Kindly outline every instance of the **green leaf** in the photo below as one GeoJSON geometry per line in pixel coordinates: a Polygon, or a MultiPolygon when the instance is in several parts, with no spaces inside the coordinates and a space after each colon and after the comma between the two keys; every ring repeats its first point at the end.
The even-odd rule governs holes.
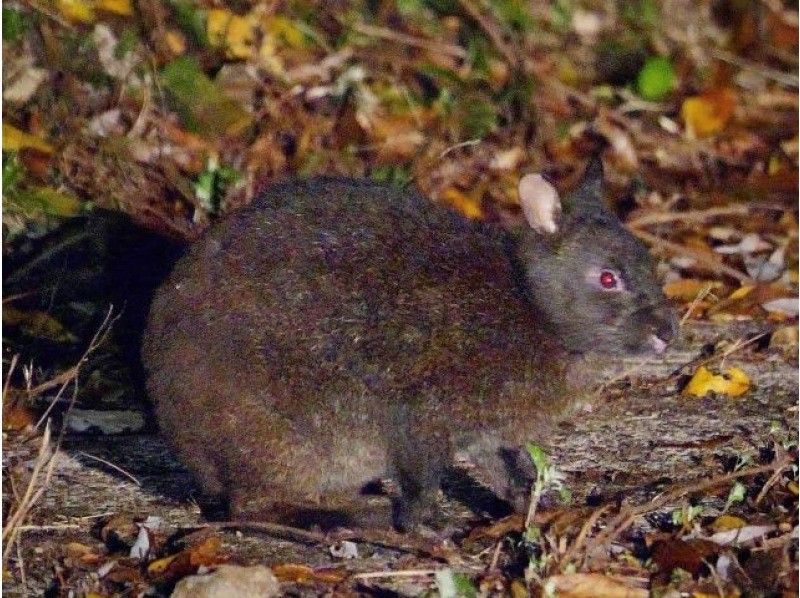
{"type": "Polygon", "coordinates": [[[175,107],[181,115],[187,128],[205,137],[215,139],[223,135],[236,134],[252,122],[252,117],[239,103],[225,95],[218,87],[200,68],[194,59],[187,57],[180,57],[165,66],[161,74],[162,85],[169,93],[175,107]]]}
{"type": "Polygon", "coordinates": [[[723,511],[726,511],[734,504],[743,502],[747,494],[747,490],[745,486],[740,481],[736,481],[730,491],[727,498],[725,506],[723,511]]]}
{"type": "Polygon", "coordinates": [[[526,449],[537,470],[537,476],[543,476],[549,467],[549,459],[542,447],[529,441],[526,445],[526,449]]]}
{"type": "Polygon", "coordinates": [[[669,59],[664,57],[650,57],[646,61],[637,78],[637,88],[640,96],[644,99],[650,101],[661,101],[676,87],[676,77],[674,69],[669,59]]]}
{"type": "Polygon", "coordinates": [[[16,42],[21,39],[30,27],[30,21],[27,14],[19,10],[12,8],[2,7],[2,37],[3,41],[16,42]]]}
{"type": "Polygon", "coordinates": [[[217,164],[215,160],[209,160],[205,171],[200,174],[194,184],[195,193],[204,209],[210,213],[216,213],[219,209],[223,197],[229,186],[239,180],[241,176],[236,170],[228,166],[217,164]]]}
{"type": "Polygon", "coordinates": [[[56,216],[73,216],[82,209],[83,203],[74,196],[49,187],[35,187],[28,189],[20,190],[5,197],[9,207],[30,215],[41,213],[56,216]]]}
{"type": "Polygon", "coordinates": [[[533,24],[533,20],[529,11],[527,2],[523,0],[491,0],[491,6],[500,19],[509,26],[520,31],[525,31],[530,30],[533,24]]]}
{"type": "Polygon", "coordinates": [[[493,104],[476,98],[462,106],[463,111],[462,122],[464,134],[467,139],[484,137],[496,129],[498,116],[497,111],[497,107],[493,104]]]}
{"type": "Polygon", "coordinates": [[[175,12],[177,21],[182,30],[186,32],[195,43],[204,48],[209,47],[209,43],[206,31],[206,13],[189,0],[173,0],[170,2],[175,12]]]}
{"type": "Polygon", "coordinates": [[[464,574],[448,568],[440,570],[435,573],[435,581],[441,598],[473,598],[477,596],[477,590],[471,580],[464,574]]]}
{"type": "Polygon", "coordinates": [[[19,184],[23,179],[26,171],[24,166],[20,161],[17,152],[3,152],[2,157],[2,187],[3,197],[15,193],[19,184]]]}

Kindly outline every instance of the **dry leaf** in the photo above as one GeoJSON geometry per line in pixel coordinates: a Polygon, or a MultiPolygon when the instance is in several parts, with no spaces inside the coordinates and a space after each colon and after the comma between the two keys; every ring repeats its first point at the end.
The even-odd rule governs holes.
{"type": "Polygon", "coordinates": [[[724,288],[724,284],[719,281],[696,279],[680,279],[666,283],[663,287],[663,291],[666,296],[671,299],[676,299],[688,303],[693,301],[699,296],[707,292],[707,289],[711,290],[724,288]]]}
{"type": "Polygon", "coordinates": [[[684,100],[681,111],[688,135],[693,138],[710,136],[719,132],[726,126],[734,112],[736,102],[736,98],[732,90],[728,88],[722,88],[709,91],[699,96],[690,97],[684,100]]]}
{"type": "Polygon", "coordinates": [[[240,16],[226,9],[215,9],[208,10],[206,25],[206,31],[209,42],[213,47],[224,49],[229,58],[244,59],[249,58],[254,54],[256,36],[255,31],[255,24],[252,18],[240,16]]]}
{"type": "Polygon", "coordinates": [[[59,12],[67,19],[71,21],[85,23],[93,23],[96,17],[94,12],[93,3],[80,0],[56,0],[56,6],[59,12]]]}
{"type": "Polygon", "coordinates": [[[31,148],[49,154],[53,152],[53,147],[48,143],[40,138],[25,132],[7,123],[2,123],[2,149],[5,151],[18,151],[25,148],[31,148]]]}
{"type": "Polygon", "coordinates": [[[451,187],[444,190],[441,195],[441,199],[448,204],[452,206],[468,218],[475,219],[481,219],[484,215],[481,205],[480,198],[472,194],[468,195],[457,189],[451,187]]]}
{"type": "Polygon", "coordinates": [[[693,575],[698,575],[703,571],[705,566],[704,562],[718,553],[720,548],[717,544],[711,541],[697,538],[688,540],[674,538],[655,541],[652,547],[652,561],[658,565],[660,573],[668,575],[675,569],[679,568],[689,572],[693,575]]]}
{"type": "Polygon", "coordinates": [[[558,596],[560,598],[646,598],[649,594],[647,590],[629,586],[616,579],[598,573],[577,573],[568,575],[558,575],[547,578],[543,583],[544,587],[550,591],[550,595],[558,596]]]}
{"type": "Polygon", "coordinates": [[[714,374],[704,366],[700,366],[684,389],[682,394],[690,396],[703,397],[712,392],[733,397],[737,397],[746,393],[751,387],[750,379],[744,371],[736,367],[731,367],[721,374],[714,374]]]}
{"type": "Polygon", "coordinates": [[[710,528],[715,532],[721,532],[744,527],[747,523],[743,518],[725,514],[718,517],[715,521],[710,524],[710,528]]]}
{"type": "Polygon", "coordinates": [[[29,426],[33,426],[38,419],[34,413],[26,406],[17,403],[12,406],[8,407],[4,404],[2,414],[2,430],[16,431],[25,430],[29,426]]]}

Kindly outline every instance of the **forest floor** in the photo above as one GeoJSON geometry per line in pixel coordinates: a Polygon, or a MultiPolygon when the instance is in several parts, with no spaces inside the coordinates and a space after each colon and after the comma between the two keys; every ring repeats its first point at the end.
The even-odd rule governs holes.
{"type": "MultiPolygon", "coordinates": [[[[535,520],[545,536],[552,563],[544,569],[566,589],[555,595],[594,596],[601,581],[607,596],[645,596],[650,589],[685,591],[698,595],[791,595],[796,590],[797,490],[791,469],[797,429],[798,372],[794,360],[754,342],[725,358],[748,372],[757,387],[741,397],[686,397],[676,390],[681,381],[674,373],[697,360],[703,345],[716,345],[718,358],[736,342],[764,333],[758,326],[694,324],[686,327],[681,343],[661,360],[633,364],[636,374],[604,391],[594,408],[564,427],[552,442],[551,456],[572,494],[566,505],[551,496],[535,520]],[[570,587],[580,581],[571,571],[597,575],[588,589],[570,587]],[[742,484],[742,496],[732,500],[737,481],[742,484]]],[[[200,564],[212,566],[223,562],[270,565],[282,583],[280,591],[297,595],[325,594],[417,595],[436,586],[435,570],[466,574],[474,587],[492,593],[514,592],[514,584],[524,588],[526,553],[520,515],[491,521],[468,495],[473,511],[449,497],[441,498],[454,532],[447,540],[384,532],[358,542],[359,530],[336,532],[317,541],[288,539],[246,528],[204,528],[190,475],[170,455],[169,448],[156,432],[118,435],[66,435],[35,507],[17,537],[4,583],[5,595],[37,595],[46,590],[62,594],[68,589],[105,595],[116,592],[165,591],[200,564]],[[149,560],[129,557],[141,524],[153,516],[160,523],[151,533],[149,560]],[[332,552],[348,537],[355,537],[355,558],[335,557],[332,552]],[[193,566],[179,560],[195,556],[193,566]]],[[[39,436],[26,441],[18,434],[6,436],[3,466],[12,471],[36,460],[41,444],[39,436]]]]}
{"type": "MultiPolygon", "coordinates": [[[[488,594],[581,596],[708,595],[797,595],[798,133],[798,13],[796,3],[773,0],[561,0],[547,3],[500,0],[295,1],[258,3],[199,0],[10,0],[3,3],[3,590],[10,595],[132,595],[169,592],[177,580],[227,561],[269,565],[285,591],[300,594],[488,594]],[[493,219],[518,211],[517,182],[525,172],[541,172],[560,189],[569,188],[592,154],[604,160],[609,204],[656,258],[663,290],[683,316],[683,338],[661,361],[637,365],[605,389],[596,407],[569,425],[547,450],[549,478],[532,520],[486,518],[447,498],[456,531],[451,540],[362,533],[354,560],[332,556],[333,538],[311,533],[300,543],[249,530],[205,529],[192,499],[194,488],[152,426],[137,378],[135,317],[108,325],[108,303],[122,300],[135,316],[136,274],[151,284],[164,274],[157,261],[120,262],[125,245],[170,254],[172,244],[188,244],[216,220],[251,200],[271,180],[320,173],[365,177],[419,190],[471,218],[493,219]],[[148,234],[99,238],[87,224],[100,208],[124,214],[148,234]],[[125,285],[103,273],[108,264],[122,270],[125,285]],[[572,497],[556,498],[558,486],[570,488],[572,497]]],[[[333,553],[353,550],[341,537],[333,553]]]]}

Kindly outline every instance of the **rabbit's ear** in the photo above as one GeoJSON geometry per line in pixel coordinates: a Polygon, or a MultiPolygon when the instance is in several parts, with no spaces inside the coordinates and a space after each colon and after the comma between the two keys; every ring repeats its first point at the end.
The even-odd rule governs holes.
{"type": "Polygon", "coordinates": [[[593,156],[589,162],[574,192],[570,195],[569,202],[569,213],[608,211],[603,200],[603,166],[602,162],[598,156],[593,156]]]}
{"type": "Polygon", "coordinates": [[[520,202],[526,222],[536,232],[542,234],[553,234],[558,232],[561,218],[561,202],[558,192],[552,184],[547,181],[539,174],[527,174],[520,180],[518,189],[520,202]]]}

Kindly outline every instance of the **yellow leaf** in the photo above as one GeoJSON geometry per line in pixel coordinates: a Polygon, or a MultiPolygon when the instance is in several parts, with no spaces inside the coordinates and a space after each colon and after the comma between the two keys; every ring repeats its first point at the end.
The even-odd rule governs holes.
{"type": "Polygon", "coordinates": [[[40,138],[25,132],[7,123],[3,123],[2,128],[2,149],[5,151],[17,151],[24,148],[31,148],[49,154],[53,152],[52,146],[40,138]]]}
{"type": "Polygon", "coordinates": [[[483,217],[483,212],[479,198],[467,195],[459,190],[451,187],[444,190],[442,194],[442,199],[467,217],[473,219],[479,219],[483,217]]]}
{"type": "Polygon", "coordinates": [[[737,300],[742,298],[750,294],[756,287],[752,285],[745,285],[734,291],[728,298],[728,300],[737,300]]]}
{"type": "Polygon", "coordinates": [[[245,59],[250,57],[254,54],[255,35],[253,23],[251,19],[237,15],[228,10],[220,9],[212,9],[208,11],[206,27],[209,41],[212,46],[225,49],[227,55],[231,58],[245,59]]]}
{"type": "Polygon", "coordinates": [[[706,289],[712,290],[721,288],[725,285],[718,281],[714,281],[695,279],[680,279],[665,284],[663,288],[664,294],[671,299],[678,299],[685,302],[689,302],[693,301],[702,293],[707,292],[706,289]]]}
{"type": "Polygon", "coordinates": [[[555,575],[544,580],[544,587],[552,590],[553,595],[563,598],[646,598],[650,593],[646,590],[641,588],[629,586],[616,579],[597,573],[576,573],[564,575],[555,575]]]}
{"type": "Polygon", "coordinates": [[[687,130],[687,134],[692,137],[706,137],[720,132],[727,124],[733,114],[735,106],[735,95],[729,88],[724,88],[709,91],[699,96],[688,97],[684,100],[681,110],[681,114],[687,130]]]}
{"type": "Polygon", "coordinates": [[[132,6],[130,0],[97,0],[96,8],[108,12],[124,16],[130,16],[132,13],[132,6]]]}
{"type": "Polygon", "coordinates": [[[305,46],[305,34],[299,28],[295,22],[283,16],[276,15],[268,18],[266,22],[266,28],[267,32],[274,36],[282,38],[288,46],[295,48],[301,48],[305,46]]]}
{"type": "Polygon", "coordinates": [[[91,3],[81,0],[56,0],[56,6],[60,13],[69,20],[77,22],[88,23],[94,22],[96,18],[94,9],[91,3]]]}
{"type": "Polygon", "coordinates": [[[700,366],[684,389],[682,394],[699,397],[704,397],[710,392],[736,397],[744,394],[751,388],[750,379],[744,371],[735,367],[730,368],[722,374],[714,374],[704,366],[700,366]]]}
{"type": "Polygon", "coordinates": [[[172,54],[176,56],[179,56],[185,53],[187,45],[185,38],[181,32],[174,30],[168,30],[165,34],[164,38],[172,54]]]}
{"type": "Polygon", "coordinates": [[[720,515],[710,526],[714,532],[720,532],[743,528],[747,523],[743,518],[730,515],[720,515]]]}
{"type": "Polygon", "coordinates": [[[154,561],[149,564],[147,568],[149,573],[155,575],[160,574],[167,570],[168,567],[176,557],[178,555],[172,555],[154,561]]]}
{"type": "Polygon", "coordinates": [[[58,342],[73,342],[78,339],[71,333],[56,319],[42,311],[22,311],[7,305],[3,310],[2,317],[3,323],[9,325],[18,325],[31,336],[49,339],[58,342]]]}

